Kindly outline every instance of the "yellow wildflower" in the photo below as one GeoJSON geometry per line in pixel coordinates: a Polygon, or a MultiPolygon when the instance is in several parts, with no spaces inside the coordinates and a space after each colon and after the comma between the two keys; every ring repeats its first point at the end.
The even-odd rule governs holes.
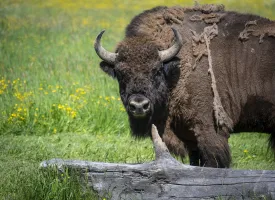
{"type": "Polygon", "coordinates": [[[248,153],[248,150],[246,149],[242,152],[247,153],[248,153]]]}
{"type": "Polygon", "coordinates": [[[64,105],[58,104],[58,109],[64,109],[66,107],[64,105]]]}
{"type": "Polygon", "coordinates": [[[105,99],[106,101],[110,101],[110,97],[106,96],[105,99]]]}
{"type": "Polygon", "coordinates": [[[75,112],[77,111],[71,111],[71,114],[72,118],[75,118],[77,113],[75,112]]]}
{"type": "Polygon", "coordinates": [[[76,93],[84,95],[82,94],[86,94],[86,91],[82,88],[77,88],[76,91],[76,93]]]}
{"type": "Polygon", "coordinates": [[[24,94],[23,96],[20,92],[16,92],[14,95],[18,100],[23,101],[25,97],[24,98],[24,94]]]}

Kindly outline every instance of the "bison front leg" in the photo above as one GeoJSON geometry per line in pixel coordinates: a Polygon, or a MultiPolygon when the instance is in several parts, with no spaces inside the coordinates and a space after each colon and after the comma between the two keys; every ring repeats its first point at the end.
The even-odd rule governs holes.
{"type": "Polygon", "coordinates": [[[181,157],[181,158],[185,158],[185,157],[187,154],[186,146],[185,146],[184,142],[180,140],[172,129],[171,126],[170,122],[171,122],[169,118],[166,123],[166,124],[162,138],[164,142],[168,148],[170,152],[181,157]]]}
{"type": "Polygon", "coordinates": [[[221,130],[217,133],[217,132],[214,127],[211,127],[197,126],[194,131],[195,131],[195,135],[197,139],[198,146],[200,154],[200,166],[207,167],[223,168],[227,168],[230,166],[231,158],[228,142],[229,133],[227,131],[221,130]]]}

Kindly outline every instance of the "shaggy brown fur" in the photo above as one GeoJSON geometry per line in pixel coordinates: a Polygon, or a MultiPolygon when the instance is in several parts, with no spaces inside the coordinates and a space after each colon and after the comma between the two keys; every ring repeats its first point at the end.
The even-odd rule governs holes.
{"type": "Polygon", "coordinates": [[[144,12],[133,19],[126,29],[126,38],[117,46],[118,57],[116,66],[111,66],[102,61],[101,66],[104,71],[117,77],[120,85],[120,93],[124,104],[127,110],[129,94],[141,94],[146,96],[154,105],[151,116],[143,120],[135,120],[129,115],[130,124],[134,134],[139,135],[149,130],[152,123],[156,124],[163,139],[171,151],[184,157],[187,152],[191,158],[191,164],[213,167],[229,167],[231,159],[228,141],[230,131],[259,131],[271,133],[270,146],[275,150],[275,58],[275,22],[258,16],[224,11],[223,5],[197,5],[193,8],[171,7],[158,7],[144,12]],[[181,35],[185,43],[176,57],[163,65],[159,61],[157,50],[164,50],[171,46],[174,37],[171,27],[175,28],[181,35]]]}
{"type": "Polygon", "coordinates": [[[250,35],[257,36],[255,37],[259,36],[259,42],[260,44],[263,43],[263,40],[265,36],[270,36],[275,37],[275,28],[273,24],[257,24],[257,20],[253,20],[255,21],[248,21],[245,25],[245,29],[240,33],[239,38],[241,41],[245,41],[248,40],[250,35]]]}

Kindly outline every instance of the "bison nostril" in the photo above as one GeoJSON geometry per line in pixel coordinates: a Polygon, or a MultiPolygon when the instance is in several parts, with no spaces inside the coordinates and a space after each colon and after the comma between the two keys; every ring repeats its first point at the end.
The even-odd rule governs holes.
{"type": "Polygon", "coordinates": [[[143,108],[146,112],[149,108],[149,104],[150,106],[149,102],[147,102],[143,105],[143,108]]]}
{"type": "Polygon", "coordinates": [[[129,106],[129,110],[132,112],[134,112],[136,109],[135,105],[131,104],[129,106]]]}

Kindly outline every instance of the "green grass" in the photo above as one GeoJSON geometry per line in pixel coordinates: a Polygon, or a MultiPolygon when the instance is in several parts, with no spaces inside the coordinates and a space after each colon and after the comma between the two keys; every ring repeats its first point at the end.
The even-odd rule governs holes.
{"type": "Polygon", "coordinates": [[[83,194],[80,186],[78,183],[78,178],[73,172],[73,177],[69,177],[66,173],[61,176],[55,169],[54,171],[39,169],[39,163],[43,160],[54,158],[77,159],[110,162],[126,162],[128,163],[148,161],[153,159],[153,152],[150,144],[149,139],[137,141],[126,135],[122,136],[113,134],[107,135],[75,134],[57,134],[53,136],[0,136],[0,144],[1,148],[0,155],[0,199],[60,199],[80,199],[84,194],[87,199],[96,199],[96,194],[90,193],[83,194]]]}
{"type": "MultiPolygon", "coordinates": [[[[53,158],[78,159],[106,162],[121,162],[132,163],[150,161],[154,156],[150,139],[135,141],[130,135],[126,114],[118,95],[118,87],[116,81],[106,76],[98,67],[99,60],[93,49],[93,42],[96,36],[102,29],[107,29],[102,44],[109,50],[114,50],[115,46],[123,37],[125,28],[131,18],[145,9],[158,5],[193,5],[193,0],[181,1],[177,0],[165,1],[116,1],[105,0],[100,2],[90,1],[50,0],[46,1],[30,0],[0,0],[0,199],[98,199],[95,193],[84,193],[78,182],[78,175],[69,177],[66,173],[60,178],[56,171],[45,171],[39,168],[39,162],[53,158]]],[[[275,170],[274,159],[270,152],[267,152],[267,134],[245,133],[230,137],[233,160],[232,167],[238,169],[266,169],[275,170]]],[[[200,1],[201,3],[212,2],[225,3],[228,9],[254,13],[274,19],[275,1],[260,2],[255,0],[238,1],[234,0],[222,1],[200,1]]]]}
{"type": "MultiPolygon", "coordinates": [[[[58,177],[57,171],[46,171],[39,168],[39,163],[43,160],[54,158],[74,159],[107,162],[136,163],[140,163],[153,160],[154,158],[153,148],[149,139],[135,141],[129,134],[110,134],[102,135],[65,133],[53,135],[41,136],[31,135],[33,136],[16,136],[12,135],[0,136],[0,144],[1,148],[0,155],[0,198],[7,199],[79,199],[84,196],[88,199],[97,199],[96,194],[90,193],[83,194],[82,190],[78,183],[78,178],[75,174],[70,179],[66,173],[60,179],[60,173],[58,177]]],[[[230,142],[233,158],[233,168],[244,169],[266,169],[275,170],[272,153],[267,152],[267,142],[266,144],[267,135],[254,133],[243,133],[238,135],[232,135],[230,142]]]]}

